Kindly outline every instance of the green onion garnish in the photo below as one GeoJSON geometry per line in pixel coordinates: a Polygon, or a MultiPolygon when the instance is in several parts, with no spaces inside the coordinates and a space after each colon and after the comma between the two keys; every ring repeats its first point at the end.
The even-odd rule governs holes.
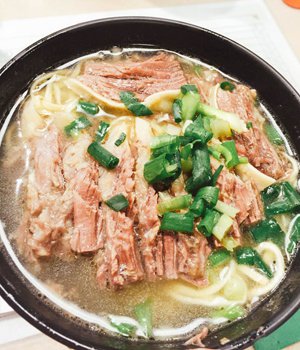
{"type": "Polygon", "coordinates": [[[222,82],[220,85],[221,89],[223,89],[223,90],[232,92],[235,88],[235,85],[233,83],[226,81],[222,82]]]}
{"type": "Polygon", "coordinates": [[[139,116],[148,116],[153,114],[153,113],[148,107],[141,103],[139,101],[134,95],[132,92],[126,91],[121,91],[119,95],[122,102],[124,103],[128,110],[130,110],[134,115],[139,116]]]}
{"type": "Polygon", "coordinates": [[[92,126],[92,124],[86,117],[82,116],[73,121],[64,128],[64,131],[67,136],[73,136],[73,137],[78,135],[80,130],[82,130],[88,127],[92,126]]]}
{"type": "Polygon", "coordinates": [[[125,141],[126,137],[126,133],[122,132],[119,137],[115,142],[115,145],[118,147],[119,146],[125,141]]]}
{"type": "Polygon", "coordinates": [[[192,90],[191,90],[186,92],[186,93],[182,98],[182,109],[181,107],[182,114],[181,112],[182,120],[184,121],[193,119],[197,111],[199,102],[200,102],[200,95],[192,90]]]}
{"type": "Polygon", "coordinates": [[[97,104],[89,102],[83,101],[79,101],[78,103],[79,109],[87,114],[92,115],[96,115],[99,111],[99,106],[97,104]]]}
{"type": "Polygon", "coordinates": [[[203,199],[201,198],[195,198],[192,204],[189,209],[192,214],[196,217],[200,217],[204,213],[205,207],[205,203],[203,199]]]}
{"type": "Polygon", "coordinates": [[[110,324],[119,331],[122,335],[130,337],[134,335],[135,335],[137,328],[136,326],[129,323],[116,323],[110,319],[110,324]]]}
{"type": "Polygon", "coordinates": [[[182,120],[182,100],[178,99],[175,99],[172,107],[174,119],[176,123],[180,123],[182,120]]]}
{"type": "Polygon", "coordinates": [[[268,266],[263,260],[259,253],[251,247],[247,247],[243,246],[244,247],[239,247],[235,248],[234,252],[235,254],[235,258],[238,264],[248,265],[250,266],[254,266],[261,270],[269,279],[273,276],[272,272],[268,266]]]}
{"type": "Polygon", "coordinates": [[[149,298],[145,301],[135,306],[134,311],[136,317],[138,322],[139,322],[142,327],[144,333],[146,337],[151,337],[153,333],[152,318],[152,304],[150,299],[149,298]]]}
{"type": "Polygon", "coordinates": [[[103,121],[101,121],[95,134],[96,134],[95,139],[97,142],[101,142],[104,138],[107,132],[110,125],[110,124],[103,121]]]}
{"type": "Polygon", "coordinates": [[[251,122],[247,122],[246,125],[247,129],[249,129],[253,128],[253,123],[251,122]]]}
{"type": "Polygon", "coordinates": [[[162,219],[160,229],[164,231],[171,231],[189,233],[193,233],[194,229],[194,219],[193,215],[186,213],[188,214],[183,214],[170,212],[166,212],[168,213],[165,213],[162,219]]]}
{"type": "Polygon", "coordinates": [[[97,142],[94,142],[88,146],[87,152],[97,161],[103,166],[108,169],[113,169],[118,165],[119,161],[120,160],[103,147],[98,144],[97,142]]]}
{"type": "Polygon", "coordinates": [[[221,214],[214,210],[206,209],[204,218],[201,220],[197,227],[199,231],[205,235],[206,237],[210,237],[212,233],[214,227],[217,223],[221,215],[221,214]]]}
{"type": "Polygon", "coordinates": [[[188,94],[186,93],[190,92],[198,93],[198,90],[196,86],[192,84],[187,84],[182,86],[181,87],[181,91],[183,95],[188,94]]]}
{"type": "Polygon", "coordinates": [[[282,230],[277,222],[274,218],[267,218],[249,229],[255,242],[260,243],[269,240],[273,241],[273,242],[281,247],[283,245],[285,237],[285,233],[282,230]]]}
{"type": "Polygon", "coordinates": [[[126,197],[122,194],[117,194],[109,199],[105,202],[111,209],[117,212],[122,210],[128,207],[129,203],[126,197]]]}
{"type": "Polygon", "coordinates": [[[275,126],[274,126],[268,121],[267,120],[264,124],[264,130],[267,136],[270,141],[271,142],[276,145],[282,145],[284,142],[278,131],[276,130],[275,126]]]}
{"type": "Polygon", "coordinates": [[[175,144],[178,148],[179,144],[179,140],[178,137],[174,135],[164,134],[159,136],[153,137],[151,140],[150,147],[153,151],[153,149],[157,149],[165,146],[169,146],[171,144],[175,144]]]}
{"type": "Polygon", "coordinates": [[[211,182],[212,186],[216,186],[218,178],[219,178],[220,174],[222,171],[224,167],[223,165],[220,165],[216,170],[212,176],[211,182]]]}
{"type": "Polygon", "coordinates": [[[231,257],[231,254],[227,249],[223,248],[219,248],[217,249],[212,251],[209,256],[208,259],[209,262],[212,267],[216,267],[221,265],[229,261],[231,257]]]}
{"type": "Polygon", "coordinates": [[[176,197],[163,201],[162,201],[157,205],[157,209],[159,213],[160,214],[164,214],[164,213],[178,210],[188,208],[191,203],[192,199],[192,195],[183,195],[181,196],[176,197]]]}
{"type": "Polygon", "coordinates": [[[202,118],[200,115],[194,122],[188,125],[184,133],[184,136],[190,138],[194,141],[195,140],[199,141],[202,145],[206,143],[212,138],[213,134],[209,131],[208,131],[203,127],[203,123],[202,118]]]}
{"type": "Polygon", "coordinates": [[[208,208],[213,208],[216,204],[218,200],[219,192],[219,188],[211,186],[207,186],[202,188],[196,193],[195,200],[203,199],[205,202],[206,206],[210,207],[208,208]]]}

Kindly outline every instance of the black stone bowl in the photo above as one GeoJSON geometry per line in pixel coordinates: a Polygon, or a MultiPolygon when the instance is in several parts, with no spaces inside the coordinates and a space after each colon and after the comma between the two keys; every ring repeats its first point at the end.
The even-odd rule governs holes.
{"type": "MultiPolygon", "coordinates": [[[[123,47],[140,47],[163,48],[197,58],[215,67],[249,85],[257,90],[260,98],[269,110],[277,119],[287,133],[296,152],[300,153],[300,97],[288,82],[264,61],[243,47],[232,41],[217,34],[196,26],[169,20],[141,17],[126,17],[98,20],[76,25],[47,36],[23,51],[4,66],[0,72],[0,126],[4,123],[10,110],[21,93],[25,91],[37,75],[83,55],[118,46],[123,47]]],[[[51,305],[50,301],[45,298],[41,298],[37,291],[26,281],[12,261],[2,242],[0,242],[0,294],[19,314],[41,331],[72,348],[79,349],[115,349],[146,350],[185,349],[182,341],[133,341],[104,334],[86,324],[78,322],[51,305]]],[[[221,348],[219,341],[225,337],[231,340],[222,349],[243,349],[252,344],[255,340],[272,332],[285,321],[300,307],[300,254],[297,254],[290,267],[285,278],[275,292],[266,299],[244,319],[229,324],[220,330],[210,333],[204,342],[208,348],[221,348]]]]}

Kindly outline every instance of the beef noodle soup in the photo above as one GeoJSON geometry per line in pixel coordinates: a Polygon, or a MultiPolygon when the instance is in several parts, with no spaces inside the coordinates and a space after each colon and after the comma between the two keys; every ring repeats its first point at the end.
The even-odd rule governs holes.
{"type": "Polygon", "coordinates": [[[91,55],[44,74],[35,79],[14,112],[1,146],[1,188],[2,198],[1,219],[12,247],[20,262],[39,283],[67,308],[72,304],[74,314],[94,315],[93,322],[103,329],[126,337],[165,338],[192,337],[190,343],[200,344],[209,330],[245,316],[262,299],[275,289],[284,277],[286,268],[300,238],[300,196],[296,190],[298,166],[287,140],[274,120],[259,101],[255,90],[196,60],[165,51],[130,49],[91,55]]]}

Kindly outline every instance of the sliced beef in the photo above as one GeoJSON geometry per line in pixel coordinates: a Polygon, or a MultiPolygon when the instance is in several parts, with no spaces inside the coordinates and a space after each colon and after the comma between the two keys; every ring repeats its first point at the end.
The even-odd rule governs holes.
{"type": "Polygon", "coordinates": [[[157,214],[157,196],[154,190],[146,181],[143,174],[144,165],[150,158],[150,142],[153,135],[151,130],[150,123],[140,118],[136,118],[135,125],[136,143],[134,149],[136,156],[135,188],[138,217],[139,234],[141,239],[140,244],[140,248],[146,273],[149,280],[154,280],[157,273],[156,255],[157,247],[157,236],[160,225],[160,221],[157,214]]]}
{"type": "MultiPolygon", "coordinates": [[[[263,216],[262,203],[257,189],[255,184],[249,181],[244,182],[235,174],[224,167],[217,181],[217,185],[220,190],[220,199],[226,203],[232,205],[239,210],[239,212],[236,217],[236,221],[233,226],[233,236],[239,239],[240,235],[239,225],[243,224],[254,224],[261,220],[263,216]]],[[[211,158],[211,163],[213,170],[217,170],[219,163],[213,158],[211,158]]]]}
{"type": "Polygon", "coordinates": [[[218,89],[217,97],[218,107],[224,111],[236,113],[238,116],[246,122],[252,122],[253,127],[246,132],[239,134],[235,134],[235,139],[238,151],[240,155],[247,156],[252,165],[265,174],[276,179],[278,179],[283,176],[285,170],[281,160],[276,151],[262,130],[260,123],[254,112],[254,100],[251,91],[248,87],[241,85],[237,85],[233,92],[225,91],[221,89],[218,89]]]}
{"type": "MultiPolygon", "coordinates": [[[[99,259],[100,263],[97,274],[97,277],[100,287],[120,288],[129,283],[138,281],[143,279],[144,275],[139,252],[137,248],[137,243],[134,228],[134,217],[130,216],[131,211],[129,210],[125,213],[115,212],[103,203],[102,204],[102,229],[101,235],[104,246],[99,259]]],[[[102,203],[115,195],[121,193],[128,198],[130,203],[134,201],[134,195],[133,191],[134,187],[133,173],[134,167],[134,159],[129,146],[127,138],[123,144],[118,147],[113,144],[122,131],[129,135],[129,128],[125,123],[111,128],[109,137],[104,147],[119,158],[119,165],[113,170],[107,170],[101,167],[99,173],[99,189],[102,203]]]]}
{"type": "Polygon", "coordinates": [[[176,236],[169,234],[164,234],[163,237],[163,243],[164,247],[163,251],[164,259],[164,268],[165,272],[164,276],[168,279],[176,279],[178,278],[177,269],[177,240],[176,236]]]}
{"type": "Polygon", "coordinates": [[[143,100],[148,96],[154,93],[172,89],[177,89],[186,82],[182,69],[175,56],[164,53],[160,53],[150,57],[128,58],[124,60],[115,61],[111,62],[103,60],[91,61],[86,62],[82,73],[79,77],[80,81],[98,93],[108,98],[119,101],[119,95],[120,91],[130,91],[136,94],[139,99],[143,100]]]}
{"type": "Polygon", "coordinates": [[[36,257],[44,256],[49,256],[53,245],[57,242],[60,232],[57,226],[56,218],[57,210],[57,202],[63,193],[64,183],[62,174],[61,159],[61,141],[59,133],[55,126],[50,126],[48,130],[42,135],[34,139],[31,144],[31,149],[33,156],[33,166],[29,173],[27,189],[27,204],[29,213],[28,218],[28,234],[23,236],[28,246],[33,252],[36,257]]]}
{"type": "Polygon", "coordinates": [[[177,255],[178,275],[183,279],[195,285],[200,286],[206,284],[207,280],[205,275],[207,259],[210,251],[206,238],[201,234],[199,232],[195,232],[193,236],[188,235],[184,234],[178,234],[177,251],[177,255]]]}

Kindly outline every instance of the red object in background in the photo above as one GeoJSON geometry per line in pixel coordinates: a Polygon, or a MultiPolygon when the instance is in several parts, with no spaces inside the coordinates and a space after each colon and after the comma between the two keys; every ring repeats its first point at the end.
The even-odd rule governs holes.
{"type": "Polygon", "coordinates": [[[300,9],[300,0],[283,0],[286,4],[290,6],[295,8],[300,9]]]}

